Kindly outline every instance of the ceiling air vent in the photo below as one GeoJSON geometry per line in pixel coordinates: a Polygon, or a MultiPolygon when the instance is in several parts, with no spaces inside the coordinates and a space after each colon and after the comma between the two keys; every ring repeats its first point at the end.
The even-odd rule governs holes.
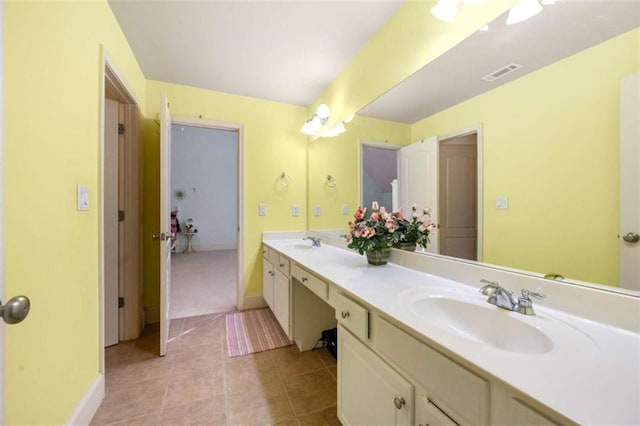
{"type": "Polygon", "coordinates": [[[522,67],[522,65],[511,63],[481,78],[490,82],[509,74],[514,71],[522,67]]]}

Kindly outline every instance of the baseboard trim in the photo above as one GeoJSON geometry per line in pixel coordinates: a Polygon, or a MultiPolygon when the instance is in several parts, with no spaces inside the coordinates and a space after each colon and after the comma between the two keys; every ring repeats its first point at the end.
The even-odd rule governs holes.
{"type": "Polygon", "coordinates": [[[105,395],[105,381],[103,373],[98,373],[98,375],[91,384],[82,398],[76,406],[65,424],[72,426],[79,425],[89,425],[91,421],[98,409],[105,395]]]}
{"type": "Polygon", "coordinates": [[[259,295],[250,295],[244,297],[244,303],[242,307],[243,310],[255,309],[259,308],[266,307],[267,305],[262,295],[258,294],[259,295]]]}
{"type": "Polygon", "coordinates": [[[155,324],[160,322],[160,307],[158,306],[149,306],[151,307],[146,307],[146,314],[145,316],[146,324],[155,324]]]}

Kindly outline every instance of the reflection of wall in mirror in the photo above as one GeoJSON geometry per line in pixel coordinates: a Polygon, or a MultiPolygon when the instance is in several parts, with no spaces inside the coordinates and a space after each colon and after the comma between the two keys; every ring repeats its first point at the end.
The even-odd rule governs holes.
{"type": "Polygon", "coordinates": [[[359,166],[353,167],[359,163],[360,149],[360,140],[387,141],[400,145],[407,144],[410,140],[410,126],[406,124],[357,116],[352,122],[347,124],[347,132],[333,138],[322,138],[309,143],[308,147],[309,165],[308,170],[309,214],[308,221],[310,230],[331,230],[340,229],[346,231],[348,221],[352,220],[352,214],[359,202],[360,178],[359,166]],[[335,178],[336,184],[335,188],[327,188],[324,182],[328,174],[335,178]],[[321,217],[313,215],[314,207],[319,205],[322,209],[321,217]],[[341,210],[345,203],[348,207],[349,214],[344,215],[341,210]]]}
{"type": "Polygon", "coordinates": [[[618,284],[618,196],[619,82],[624,76],[639,71],[638,44],[640,29],[636,29],[415,123],[412,127],[412,141],[434,134],[446,134],[474,123],[482,123],[484,141],[484,261],[531,271],[561,271],[565,277],[613,285],[618,284]],[[495,199],[498,195],[508,195],[510,203],[508,211],[494,209],[495,199]]]}
{"type": "Polygon", "coordinates": [[[619,82],[626,75],[639,71],[640,29],[635,29],[464,102],[411,125],[383,121],[387,134],[376,123],[382,121],[359,116],[353,121],[349,131],[338,138],[317,140],[309,145],[309,203],[334,203],[322,218],[309,217],[309,230],[345,228],[345,216],[338,214],[340,203],[348,203],[351,208],[358,203],[357,181],[359,172],[358,139],[387,140],[403,145],[434,135],[446,135],[479,123],[483,128],[484,227],[483,260],[489,263],[545,273],[555,271],[569,278],[612,285],[618,284],[618,194],[619,82]],[[331,172],[341,183],[340,201],[332,199],[322,191],[320,180],[335,166],[339,166],[340,173],[331,172]],[[493,207],[497,196],[509,196],[509,210],[498,210],[493,207]]]}

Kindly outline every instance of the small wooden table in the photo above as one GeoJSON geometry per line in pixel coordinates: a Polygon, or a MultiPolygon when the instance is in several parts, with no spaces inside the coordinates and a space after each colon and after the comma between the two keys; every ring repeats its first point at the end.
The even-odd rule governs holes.
{"type": "Polygon", "coordinates": [[[185,254],[193,253],[196,251],[195,250],[192,245],[192,239],[195,234],[196,233],[191,232],[187,232],[185,233],[187,240],[187,246],[183,252],[185,254]]]}

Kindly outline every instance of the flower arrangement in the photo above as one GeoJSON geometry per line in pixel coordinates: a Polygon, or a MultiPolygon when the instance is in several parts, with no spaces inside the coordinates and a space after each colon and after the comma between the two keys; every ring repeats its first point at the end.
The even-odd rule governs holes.
{"type": "Polygon", "coordinates": [[[417,205],[413,203],[411,216],[409,219],[402,217],[402,210],[393,214],[397,222],[394,243],[409,243],[426,248],[429,242],[429,234],[437,230],[437,225],[433,223],[430,217],[430,208],[424,208],[421,215],[417,214],[417,205]]]}
{"type": "Polygon", "coordinates": [[[357,251],[361,254],[372,251],[380,251],[391,248],[396,243],[410,243],[426,247],[430,241],[429,234],[436,231],[437,227],[430,219],[430,209],[426,208],[422,211],[422,215],[418,214],[416,205],[412,205],[412,213],[410,218],[405,218],[401,210],[393,213],[388,213],[384,207],[380,207],[377,202],[373,202],[370,214],[366,209],[359,205],[354,214],[354,221],[349,222],[349,231],[346,237],[348,247],[357,251]]]}
{"type": "Polygon", "coordinates": [[[394,232],[396,231],[397,221],[394,215],[387,212],[384,207],[379,207],[378,202],[372,202],[372,212],[367,214],[367,209],[359,206],[354,213],[354,221],[349,222],[349,232],[346,236],[348,247],[358,251],[361,255],[368,251],[376,251],[390,248],[394,241],[394,232]]]}

